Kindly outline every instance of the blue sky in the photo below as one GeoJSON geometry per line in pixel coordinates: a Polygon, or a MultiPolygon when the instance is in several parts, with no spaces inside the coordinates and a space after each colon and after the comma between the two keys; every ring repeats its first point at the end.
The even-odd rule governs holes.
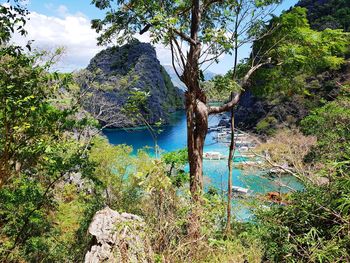
{"type": "Polygon", "coordinates": [[[93,5],[90,5],[91,1],[87,0],[50,0],[46,1],[36,0],[30,0],[28,6],[29,10],[31,10],[43,14],[50,16],[57,16],[57,10],[59,6],[64,6],[72,13],[82,13],[91,19],[96,18],[103,18],[104,12],[98,9],[93,5]]]}
{"type": "MultiPolygon", "coordinates": [[[[61,71],[71,71],[86,67],[89,61],[103,47],[97,47],[96,42],[97,35],[90,27],[90,20],[94,18],[102,18],[105,13],[91,5],[89,0],[49,0],[45,1],[39,0],[26,0],[28,3],[28,8],[31,12],[30,19],[27,26],[28,33],[28,39],[35,39],[35,46],[40,49],[53,49],[59,47],[64,46],[66,50],[65,55],[61,58],[61,62],[57,65],[57,69],[61,71]]],[[[216,73],[224,73],[232,67],[232,56],[226,55],[220,58],[219,64],[212,65],[209,70],[216,73]]],[[[170,64],[170,50],[164,47],[159,45],[156,48],[158,57],[162,64],[170,64]]],[[[282,4],[276,9],[275,14],[280,14],[282,10],[286,10],[296,4],[297,0],[284,0],[282,4]]],[[[245,46],[240,49],[239,59],[249,56],[250,46],[245,46]]],[[[14,42],[22,44],[26,41],[18,36],[14,36],[14,42]]],[[[140,41],[149,42],[148,36],[141,36],[140,41]]]]}

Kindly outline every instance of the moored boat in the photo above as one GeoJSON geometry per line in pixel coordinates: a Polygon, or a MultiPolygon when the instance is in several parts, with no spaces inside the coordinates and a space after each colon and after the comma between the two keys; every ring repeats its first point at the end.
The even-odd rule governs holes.
{"type": "Polygon", "coordinates": [[[224,156],[226,155],[221,154],[223,153],[217,152],[205,152],[203,155],[204,159],[215,160],[219,160],[227,158],[224,156]]]}
{"type": "Polygon", "coordinates": [[[244,188],[239,186],[232,186],[232,190],[234,193],[243,194],[248,194],[249,190],[248,188],[244,188]]]}

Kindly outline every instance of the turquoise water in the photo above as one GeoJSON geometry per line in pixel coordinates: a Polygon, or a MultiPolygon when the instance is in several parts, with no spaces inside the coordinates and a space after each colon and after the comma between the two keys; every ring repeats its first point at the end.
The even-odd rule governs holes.
{"type": "MultiPolygon", "coordinates": [[[[244,171],[237,169],[233,169],[233,185],[248,188],[254,193],[265,193],[271,191],[275,191],[288,192],[290,187],[297,190],[301,189],[302,185],[294,178],[290,177],[282,177],[281,182],[289,187],[281,187],[279,183],[271,180],[257,171],[244,171]]],[[[158,136],[158,144],[162,150],[167,152],[182,149],[186,147],[186,117],[184,112],[177,112],[173,117],[171,124],[162,127],[162,131],[158,136]]],[[[120,129],[116,130],[105,130],[104,133],[108,138],[110,143],[115,145],[120,144],[125,144],[133,146],[134,152],[144,147],[154,147],[154,142],[151,135],[147,129],[127,130],[120,129]]],[[[203,169],[205,187],[213,186],[219,190],[219,192],[226,191],[228,175],[227,160],[204,160],[203,169]]],[[[214,142],[213,138],[216,132],[208,133],[206,138],[204,151],[217,151],[228,156],[228,145],[214,142]]],[[[220,116],[213,116],[209,118],[209,126],[216,125],[219,121],[220,116]]],[[[240,219],[244,219],[249,213],[244,209],[235,214],[240,219]]],[[[236,158],[235,163],[242,161],[242,158],[236,158]]]]}

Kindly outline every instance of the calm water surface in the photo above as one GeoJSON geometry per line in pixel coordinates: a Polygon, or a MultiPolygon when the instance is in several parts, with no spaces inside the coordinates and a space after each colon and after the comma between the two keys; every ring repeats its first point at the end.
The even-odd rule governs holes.
{"type": "MultiPolygon", "coordinates": [[[[285,177],[281,179],[283,184],[289,185],[282,188],[278,182],[274,182],[267,178],[257,171],[243,171],[238,169],[234,169],[233,174],[233,185],[248,188],[255,193],[265,193],[271,191],[280,191],[285,192],[289,191],[289,187],[296,189],[301,189],[302,185],[292,177],[285,177]]],[[[184,112],[177,112],[173,117],[172,123],[162,128],[162,132],[158,136],[158,144],[162,150],[167,152],[182,149],[186,147],[186,117],[184,112]]],[[[147,129],[129,130],[117,129],[119,130],[105,130],[104,133],[108,138],[110,143],[115,145],[120,144],[126,144],[132,146],[135,152],[144,147],[154,147],[154,142],[151,135],[147,129]]],[[[220,191],[226,191],[226,184],[228,176],[227,160],[216,161],[212,160],[205,160],[203,166],[205,187],[213,186],[220,191]]],[[[215,133],[208,133],[206,138],[204,151],[216,151],[228,155],[228,145],[217,143],[213,140],[215,133]]],[[[237,211],[236,216],[240,219],[245,219],[249,214],[247,209],[239,208],[243,206],[237,206],[237,211]]],[[[211,116],[209,119],[209,126],[216,125],[219,121],[220,116],[211,116]]],[[[236,159],[236,163],[243,161],[240,159],[236,159]]]]}

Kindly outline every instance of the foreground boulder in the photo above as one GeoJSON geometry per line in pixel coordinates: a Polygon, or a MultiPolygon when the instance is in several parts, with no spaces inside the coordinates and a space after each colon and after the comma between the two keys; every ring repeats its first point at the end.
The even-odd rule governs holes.
{"type": "Polygon", "coordinates": [[[142,218],[132,214],[124,213],[121,214],[107,207],[102,210],[98,211],[93,218],[88,230],[91,235],[93,235],[93,243],[90,249],[85,256],[85,263],[111,262],[154,262],[152,250],[150,246],[150,243],[146,235],[145,224],[142,218]]]}

